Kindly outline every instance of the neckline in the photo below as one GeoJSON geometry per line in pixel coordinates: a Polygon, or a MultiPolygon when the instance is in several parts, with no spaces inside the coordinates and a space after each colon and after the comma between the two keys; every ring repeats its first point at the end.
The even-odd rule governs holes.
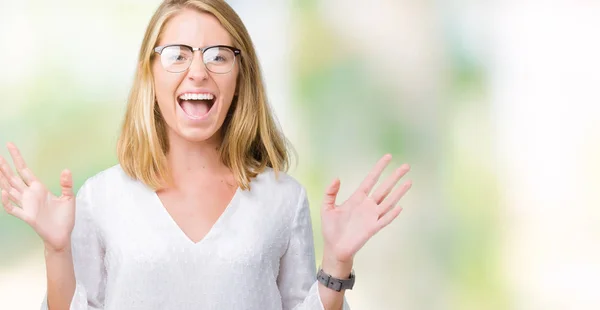
{"type": "Polygon", "coordinates": [[[169,223],[169,225],[176,233],[179,237],[184,239],[186,243],[187,243],[193,246],[200,246],[200,244],[205,243],[207,239],[211,238],[215,233],[214,231],[220,226],[222,222],[226,220],[230,213],[234,212],[236,207],[240,203],[236,203],[241,193],[241,189],[238,185],[231,199],[221,214],[213,224],[202,238],[196,242],[191,239],[181,228],[179,225],[167,210],[162,201],[158,195],[157,192],[151,189],[150,190],[152,197],[159,208],[162,217],[166,218],[169,223]]]}

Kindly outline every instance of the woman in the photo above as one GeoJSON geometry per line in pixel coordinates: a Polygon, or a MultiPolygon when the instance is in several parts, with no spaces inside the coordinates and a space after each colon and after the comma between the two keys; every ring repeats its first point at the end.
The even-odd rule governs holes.
{"type": "Polygon", "coordinates": [[[257,58],[247,31],[236,13],[222,0],[163,1],[150,21],[140,51],[137,71],[118,145],[119,164],[87,180],[75,198],[70,171],[61,173],[62,196],[54,198],[27,167],[17,148],[11,143],[8,147],[18,173],[14,173],[4,159],[0,158],[2,202],[6,211],[28,223],[44,241],[48,290],[42,309],[70,309],[337,309],[347,308],[343,292],[354,284],[353,257],[369,238],[392,221],[402,211],[396,205],[412,183],[394,187],[409,168],[404,164],[371,193],[391,155],[386,155],[379,161],[350,199],[338,206],[334,203],[341,183],[336,179],[326,191],[322,209],[324,253],[317,278],[308,204],[304,188],[286,174],[288,155],[285,139],[278,129],[267,103],[257,58]]]}

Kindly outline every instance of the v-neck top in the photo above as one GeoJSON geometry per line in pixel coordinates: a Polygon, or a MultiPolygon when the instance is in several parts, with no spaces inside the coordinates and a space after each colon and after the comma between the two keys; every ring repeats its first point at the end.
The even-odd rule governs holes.
{"type": "MultiPolygon", "coordinates": [[[[276,175],[270,167],[251,180],[249,190],[238,189],[226,208],[202,240],[195,243],[182,231],[164,207],[156,193],[140,181],[131,179],[118,164],[88,179],[77,193],[75,226],[71,238],[76,281],[76,289],[70,306],[70,310],[87,310],[91,309],[114,310],[122,309],[133,310],[240,309],[259,310],[282,309],[324,310],[318,291],[313,238],[309,207],[305,190],[293,177],[281,172],[276,175]]],[[[41,309],[47,309],[47,301],[45,297],[41,309]]],[[[343,309],[350,309],[345,300],[343,309]]]]}

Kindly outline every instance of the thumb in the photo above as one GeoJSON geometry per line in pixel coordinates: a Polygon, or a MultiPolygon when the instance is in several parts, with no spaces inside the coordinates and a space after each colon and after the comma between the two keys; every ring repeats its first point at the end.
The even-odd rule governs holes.
{"type": "Polygon", "coordinates": [[[340,188],[340,180],[336,178],[329,186],[326,191],[325,194],[323,205],[324,209],[326,210],[335,208],[335,204],[336,198],[340,188]]]}
{"type": "Polygon", "coordinates": [[[72,173],[68,170],[63,170],[61,174],[60,183],[60,184],[62,191],[62,196],[70,198],[74,197],[73,188],[72,173]]]}

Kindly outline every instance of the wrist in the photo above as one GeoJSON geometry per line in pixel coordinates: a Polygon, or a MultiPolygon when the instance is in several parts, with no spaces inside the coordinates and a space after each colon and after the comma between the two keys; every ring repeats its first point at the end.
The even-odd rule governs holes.
{"type": "Polygon", "coordinates": [[[70,245],[66,247],[61,249],[57,249],[52,247],[45,244],[44,247],[44,253],[46,257],[51,256],[58,256],[71,255],[71,247],[70,245]]]}
{"type": "Polygon", "coordinates": [[[329,253],[324,253],[321,266],[324,272],[333,277],[341,279],[348,279],[352,270],[353,264],[353,259],[341,261],[333,256],[327,254],[329,253]]]}

